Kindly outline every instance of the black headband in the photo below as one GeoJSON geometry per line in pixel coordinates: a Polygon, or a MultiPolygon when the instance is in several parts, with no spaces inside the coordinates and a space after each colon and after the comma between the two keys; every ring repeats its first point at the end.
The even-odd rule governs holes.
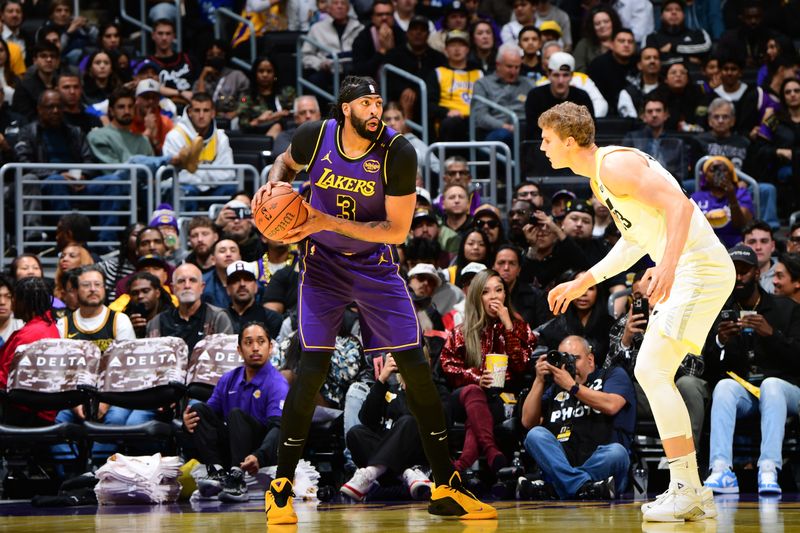
{"type": "Polygon", "coordinates": [[[367,96],[380,96],[380,95],[375,84],[371,82],[363,81],[360,83],[348,86],[345,90],[340,93],[339,100],[339,104],[348,103],[360,98],[367,96]]]}

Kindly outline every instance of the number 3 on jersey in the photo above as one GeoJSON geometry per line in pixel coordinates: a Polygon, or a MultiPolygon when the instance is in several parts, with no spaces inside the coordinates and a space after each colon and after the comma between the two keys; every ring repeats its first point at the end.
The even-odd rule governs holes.
{"type": "Polygon", "coordinates": [[[340,213],[336,215],[337,217],[349,220],[355,220],[356,216],[356,202],[354,198],[348,195],[342,194],[337,195],[336,205],[341,209],[340,213]]]}

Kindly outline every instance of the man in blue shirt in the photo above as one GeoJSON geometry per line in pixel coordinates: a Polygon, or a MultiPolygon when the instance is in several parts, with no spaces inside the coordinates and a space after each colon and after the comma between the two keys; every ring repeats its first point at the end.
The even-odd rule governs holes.
{"type": "Polygon", "coordinates": [[[208,477],[197,482],[200,494],[207,497],[217,495],[224,501],[247,501],[248,497],[244,473],[254,475],[260,467],[276,464],[280,430],[280,417],[289,385],[280,373],[269,361],[272,342],[264,324],[252,322],[243,327],[239,334],[238,351],[244,361],[243,365],[221,376],[208,402],[188,406],[183,416],[184,427],[192,435],[199,459],[207,467],[208,477]]]}
{"type": "Polygon", "coordinates": [[[575,356],[574,373],[567,371],[566,365],[556,366],[548,362],[548,356],[541,356],[536,364],[536,376],[522,409],[522,423],[529,431],[523,444],[542,470],[544,479],[533,483],[532,494],[542,498],[610,499],[625,489],[630,461],[629,451],[635,426],[636,404],[634,388],[626,372],[622,368],[596,369],[590,344],[581,336],[568,336],[559,344],[558,351],[575,356]],[[552,384],[545,389],[545,378],[552,375],[552,384]]]}

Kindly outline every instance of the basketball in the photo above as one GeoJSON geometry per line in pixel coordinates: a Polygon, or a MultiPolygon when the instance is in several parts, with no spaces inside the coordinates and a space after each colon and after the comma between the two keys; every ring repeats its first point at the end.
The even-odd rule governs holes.
{"type": "Polygon", "coordinates": [[[302,198],[295,190],[287,187],[273,187],[270,196],[266,197],[256,209],[253,216],[256,227],[264,236],[271,240],[281,241],[287,232],[306,222],[308,212],[302,198]]]}

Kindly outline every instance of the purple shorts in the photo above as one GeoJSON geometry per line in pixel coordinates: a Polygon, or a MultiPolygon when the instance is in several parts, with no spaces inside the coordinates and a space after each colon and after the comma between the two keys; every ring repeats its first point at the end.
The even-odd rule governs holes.
{"type": "Polygon", "coordinates": [[[298,300],[298,318],[300,337],[303,349],[309,351],[333,351],[336,336],[342,324],[345,308],[354,302],[358,309],[363,343],[365,351],[405,350],[419,347],[421,343],[421,331],[412,301],[405,282],[401,276],[393,247],[382,244],[376,252],[348,255],[327,249],[307,239],[302,246],[303,251],[300,268],[300,280],[298,300]]]}

